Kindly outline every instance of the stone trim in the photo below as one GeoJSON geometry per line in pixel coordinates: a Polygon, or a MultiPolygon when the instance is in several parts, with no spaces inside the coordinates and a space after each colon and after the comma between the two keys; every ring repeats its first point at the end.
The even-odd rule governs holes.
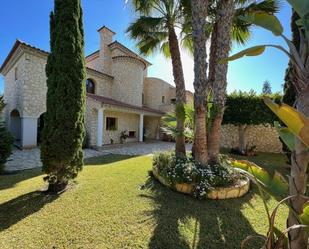
{"type": "MultiPolygon", "coordinates": [[[[208,199],[219,200],[238,198],[243,196],[249,191],[250,187],[250,180],[247,176],[244,180],[239,180],[234,186],[222,188],[217,188],[213,190],[209,191],[207,195],[208,199]]],[[[176,184],[174,190],[181,193],[186,194],[192,195],[193,190],[194,188],[194,184],[190,184],[185,183],[181,184],[176,184]]],[[[158,172],[153,168],[152,172],[154,177],[162,184],[167,187],[171,189],[171,186],[164,178],[160,176],[158,172]]]]}
{"type": "Polygon", "coordinates": [[[130,61],[138,64],[142,64],[144,67],[144,71],[147,67],[146,63],[138,58],[131,56],[116,56],[111,58],[115,61],[130,61]]]}
{"type": "Polygon", "coordinates": [[[13,67],[22,55],[23,53],[23,51],[21,47],[19,47],[20,43],[18,40],[17,40],[12,49],[5,60],[4,61],[0,69],[0,73],[4,75],[6,75],[9,70],[13,67]]]}
{"type": "Polygon", "coordinates": [[[146,67],[152,65],[152,64],[133,51],[125,46],[119,42],[118,41],[114,41],[114,42],[108,45],[111,49],[112,50],[116,49],[117,48],[124,52],[124,53],[128,53],[131,54],[132,57],[136,57],[138,59],[142,61],[146,64],[146,67]]]}

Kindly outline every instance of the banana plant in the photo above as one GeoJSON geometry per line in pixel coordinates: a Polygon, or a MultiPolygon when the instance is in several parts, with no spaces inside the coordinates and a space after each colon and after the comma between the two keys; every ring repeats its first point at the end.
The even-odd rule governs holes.
{"type": "MultiPolygon", "coordinates": [[[[303,208],[303,212],[299,215],[295,213],[292,207],[286,202],[296,197],[296,196],[289,196],[280,201],[272,213],[270,214],[266,201],[263,197],[263,190],[278,199],[280,197],[287,196],[288,192],[288,184],[280,173],[276,172],[272,176],[264,169],[251,162],[245,161],[232,160],[230,164],[234,167],[247,174],[257,184],[260,191],[268,218],[269,228],[267,236],[257,235],[259,236],[249,236],[242,244],[242,248],[245,248],[245,246],[250,239],[257,237],[261,238],[265,241],[263,249],[284,249],[288,248],[288,239],[286,234],[294,230],[306,229],[309,233],[309,202],[306,202],[303,208]],[[299,223],[289,227],[284,232],[275,227],[275,218],[278,208],[285,203],[298,219],[299,223]]],[[[282,139],[292,151],[295,149],[295,136],[299,138],[308,148],[309,146],[309,140],[308,136],[309,128],[309,119],[292,107],[284,104],[278,105],[269,98],[265,97],[264,102],[288,127],[280,127],[278,123],[275,124],[279,134],[282,139]]],[[[309,197],[303,196],[297,196],[299,197],[308,201],[309,197]]]]}
{"type": "MultiPolygon", "coordinates": [[[[278,49],[288,56],[297,80],[293,81],[296,92],[296,109],[302,113],[296,116],[291,116],[291,119],[295,118],[304,122],[297,124],[300,126],[293,126],[290,120],[284,119],[287,123],[289,130],[282,131],[289,137],[289,131],[296,136],[295,143],[295,149],[292,153],[291,174],[289,178],[289,192],[297,197],[289,199],[292,209],[289,213],[289,217],[287,221],[289,227],[300,223],[298,217],[302,212],[305,202],[300,196],[306,193],[307,181],[308,176],[307,171],[309,163],[309,153],[307,139],[308,135],[303,133],[308,129],[303,118],[309,115],[309,38],[309,0],[286,0],[300,17],[296,22],[300,30],[299,35],[300,43],[298,48],[285,36],[283,27],[277,17],[271,14],[263,13],[255,13],[241,17],[245,21],[254,24],[272,32],[274,36],[281,37],[286,43],[288,48],[275,44],[266,44],[246,49],[222,61],[223,62],[232,61],[247,56],[255,56],[263,54],[267,48],[274,48],[278,49]]],[[[293,230],[289,230],[289,237],[292,238],[289,242],[290,249],[307,249],[308,237],[304,229],[298,229],[297,231],[293,230]]],[[[283,114],[292,113],[291,109],[281,105],[277,110],[282,117],[283,114]]]]}

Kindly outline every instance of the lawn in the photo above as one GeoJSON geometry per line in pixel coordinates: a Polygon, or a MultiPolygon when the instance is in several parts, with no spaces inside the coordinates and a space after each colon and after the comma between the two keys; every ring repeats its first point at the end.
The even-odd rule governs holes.
{"type": "MultiPolygon", "coordinates": [[[[199,201],[167,189],[155,181],[152,189],[141,190],[139,186],[146,182],[148,169],[151,169],[151,156],[133,157],[115,155],[88,160],[87,165],[76,180],[71,189],[58,197],[44,195],[39,191],[45,187],[40,170],[29,170],[14,175],[0,176],[0,249],[27,248],[67,248],[71,249],[80,248],[120,249],[125,248],[176,249],[229,249],[240,248],[241,241],[249,235],[266,232],[267,222],[262,202],[254,186],[245,197],[239,199],[219,201],[208,200],[199,201]]],[[[278,215],[277,220],[279,227],[284,227],[287,210],[283,209],[278,215]]],[[[276,204],[275,200],[269,199],[269,205],[273,208],[276,204]]],[[[259,248],[256,243],[247,248],[259,248]]]]}

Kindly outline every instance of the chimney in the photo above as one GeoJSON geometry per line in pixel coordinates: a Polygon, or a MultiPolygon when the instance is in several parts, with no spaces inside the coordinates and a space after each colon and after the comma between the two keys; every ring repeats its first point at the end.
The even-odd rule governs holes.
{"type": "Polygon", "coordinates": [[[100,62],[100,67],[99,65],[100,71],[101,71],[108,74],[111,74],[111,65],[112,63],[111,52],[108,46],[109,45],[113,42],[113,37],[115,34],[115,32],[114,32],[105,26],[102,26],[98,31],[100,35],[100,56],[99,54],[100,62]]]}

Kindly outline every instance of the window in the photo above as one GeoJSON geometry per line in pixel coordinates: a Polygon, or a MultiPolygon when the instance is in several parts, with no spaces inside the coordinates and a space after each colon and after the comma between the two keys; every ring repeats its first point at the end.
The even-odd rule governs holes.
{"type": "Polygon", "coordinates": [[[144,94],[142,94],[142,104],[145,104],[145,101],[144,94]]]}
{"type": "Polygon", "coordinates": [[[165,103],[165,96],[162,96],[162,103],[165,103]]]}
{"type": "Polygon", "coordinates": [[[173,104],[174,104],[176,103],[176,99],[174,98],[172,99],[170,99],[170,103],[173,104]]]}
{"type": "Polygon", "coordinates": [[[136,135],[135,131],[129,131],[128,137],[131,138],[135,138],[135,133],[136,135]]]}
{"type": "Polygon", "coordinates": [[[110,131],[117,130],[117,119],[112,117],[107,117],[106,120],[106,130],[112,130],[110,131]]]}
{"type": "Polygon", "coordinates": [[[14,71],[15,75],[15,81],[18,80],[18,67],[15,67],[15,73],[14,71]]]}
{"type": "Polygon", "coordinates": [[[91,94],[95,94],[95,85],[93,81],[94,80],[88,79],[86,81],[86,92],[91,94]]]}

